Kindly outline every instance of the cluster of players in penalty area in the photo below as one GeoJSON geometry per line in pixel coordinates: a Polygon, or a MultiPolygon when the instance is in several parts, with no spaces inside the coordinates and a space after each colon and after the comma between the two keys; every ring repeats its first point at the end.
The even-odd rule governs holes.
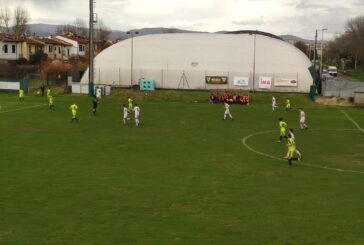
{"type": "MultiPolygon", "coordinates": [[[[292,127],[288,129],[288,125],[283,119],[284,118],[279,118],[279,124],[280,134],[279,138],[278,143],[282,143],[283,139],[287,139],[287,154],[283,158],[287,160],[290,166],[292,166],[292,161],[302,160],[302,153],[297,149],[296,145],[295,136],[292,127]],[[295,152],[298,155],[295,158],[295,152]]],[[[308,129],[306,122],[306,114],[302,107],[299,110],[299,119],[300,129],[303,130],[308,129]]],[[[226,102],[224,102],[224,106],[225,110],[223,119],[226,120],[227,117],[233,118],[230,111],[230,105],[226,102]]],[[[290,98],[286,98],[285,113],[292,110],[290,98]]],[[[272,109],[273,113],[278,107],[278,104],[275,97],[272,95],[272,109]]]]}
{"type": "MultiPolygon", "coordinates": [[[[141,110],[138,104],[134,103],[133,98],[132,100],[129,96],[127,102],[128,106],[124,105],[122,110],[123,114],[123,121],[124,125],[131,119],[130,116],[134,112],[135,126],[140,126],[140,114],[141,110]]],[[[77,123],[79,122],[78,115],[78,106],[75,102],[69,108],[71,112],[72,117],[71,122],[73,123],[77,123]]],[[[47,98],[48,102],[49,110],[52,110],[54,107],[54,99],[52,95],[51,89],[47,89],[47,98]]],[[[98,98],[94,95],[92,99],[92,112],[95,117],[96,115],[97,109],[99,101],[100,98],[98,98]]],[[[24,90],[20,89],[19,90],[19,100],[20,102],[24,102],[24,90]]]]}

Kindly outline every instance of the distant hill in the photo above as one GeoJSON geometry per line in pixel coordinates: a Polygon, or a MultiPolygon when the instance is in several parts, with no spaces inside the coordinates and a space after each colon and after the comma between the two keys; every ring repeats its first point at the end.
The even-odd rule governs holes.
{"type": "Polygon", "coordinates": [[[29,32],[31,35],[36,34],[34,35],[45,36],[54,35],[56,30],[58,26],[59,25],[45,24],[30,24],[29,27],[29,32]]]}
{"type": "Polygon", "coordinates": [[[292,35],[281,35],[280,37],[285,41],[290,43],[293,44],[299,41],[301,41],[306,44],[314,44],[314,40],[309,40],[305,39],[292,35]]]}
{"type": "MultiPolygon", "coordinates": [[[[148,28],[136,29],[128,31],[112,30],[110,35],[110,39],[116,40],[117,39],[126,39],[130,37],[130,34],[126,34],[129,32],[138,33],[137,36],[150,35],[156,34],[171,33],[205,33],[203,32],[194,31],[172,28],[166,28],[161,27],[157,28],[148,28]]],[[[45,36],[54,35],[58,25],[47,24],[43,24],[29,24],[29,32],[32,36],[33,34],[40,35],[45,36]]],[[[309,40],[301,38],[297,36],[291,35],[282,35],[278,37],[280,37],[287,42],[293,44],[298,41],[301,41],[307,44],[314,44],[314,40],[309,40]]],[[[218,32],[214,32],[220,34],[228,32],[226,31],[220,31],[218,32]]],[[[0,28],[0,31],[5,31],[0,28]]]]}
{"type": "MultiPolygon", "coordinates": [[[[143,36],[144,35],[160,34],[165,33],[194,33],[194,31],[170,28],[165,28],[159,27],[161,28],[150,28],[136,29],[124,32],[125,31],[113,30],[112,30],[110,35],[110,39],[126,39],[130,37],[130,34],[127,34],[127,32],[139,33],[137,35],[143,36]]],[[[33,34],[37,35],[44,35],[42,36],[54,35],[58,25],[44,24],[30,24],[29,27],[29,32],[32,36],[33,34]]]]}

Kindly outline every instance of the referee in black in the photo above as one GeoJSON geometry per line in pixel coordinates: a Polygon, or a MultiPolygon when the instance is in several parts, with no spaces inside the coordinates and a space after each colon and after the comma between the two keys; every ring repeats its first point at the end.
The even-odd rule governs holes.
{"type": "Polygon", "coordinates": [[[93,115],[96,116],[96,112],[98,104],[98,100],[96,96],[95,95],[93,96],[92,105],[93,106],[92,109],[93,115]]]}

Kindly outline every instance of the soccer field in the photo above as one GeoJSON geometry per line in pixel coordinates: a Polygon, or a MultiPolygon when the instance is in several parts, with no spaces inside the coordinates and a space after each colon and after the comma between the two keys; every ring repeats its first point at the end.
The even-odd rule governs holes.
{"type": "MultiPolygon", "coordinates": [[[[33,96],[26,97],[23,103],[18,102],[16,94],[0,94],[0,147],[1,157],[0,180],[0,244],[364,244],[364,129],[364,110],[354,108],[324,107],[308,101],[304,95],[290,95],[294,110],[286,113],[280,108],[275,112],[271,112],[271,94],[253,94],[251,106],[231,105],[234,120],[223,120],[224,106],[167,99],[164,103],[159,92],[155,95],[136,97],[141,109],[141,127],[135,127],[132,120],[123,126],[121,108],[127,98],[124,93],[101,99],[96,118],[91,114],[91,98],[84,96],[69,95],[55,98],[55,109],[49,112],[45,98],[33,96]],[[294,162],[291,168],[283,158],[287,150],[285,143],[277,143],[279,135],[278,117],[283,117],[291,128],[295,129],[297,147],[303,154],[303,162],[294,162]],[[305,107],[309,130],[299,131],[298,107],[305,107]],[[69,105],[77,102],[80,122],[72,125],[69,105]]],[[[208,93],[180,92],[180,96],[208,98],[208,93]]],[[[286,95],[277,95],[281,108],[286,95]]]]}

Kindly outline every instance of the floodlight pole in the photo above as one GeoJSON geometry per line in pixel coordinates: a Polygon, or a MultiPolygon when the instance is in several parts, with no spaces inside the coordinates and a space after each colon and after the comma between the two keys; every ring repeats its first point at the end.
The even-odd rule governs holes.
{"type": "Polygon", "coordinates": [[[89,24],[89,93],[88,91],[89,96],[93,96],[94,94],[94,0],[90,0],[89,3],[90,7],[89,24]]]}
{"type": "Polygon", "coordinates": [[[323,43],[324,31],[329,30],[326,28],[324,28],[320,31],[322,31],[321,48],[321,52],[320,63],[320,78],[322,78],[323,64],[323,43]]]}
{"type": "Polygon", "coordinates": [[[316,57],[317,53],[316,55],[317,43],[317,30],[316,28],[315,37],[314,51],[314,55],[313,59],[314,59],[313,63],[315,71],[317,72],[316,69],[316,57]]]}
{"type": "Polygon", "coordinates": [[[140,32],[136,31],[135,32],[131,30],[132,31],[127,32],[127,34],[129,34],[131,38],[131,55],[130,60],[131,58],[130,62],[131,66],[130,77],[131,81],[130,83],[132,88],[133,84],[134,76],[133,78],[134,64],[134,35],[138,35],[139,33],[140,32]]]}
{"type": "Polygon", "coordinates": [[[133,77],[134,61],[134,40],[133,42],[134,38],[132,30],[130,33],[131,33],[131,88],[133,85],[133,77]]]}
{"type": "Polygon", "coordinates": [[[256,38],[258,30],[256,30],[254,36],[254,47],[253,62],[253,74],[252,79],[253,89],[253,93],[255,90],[255,80],[256,64],[256,38]]]}

